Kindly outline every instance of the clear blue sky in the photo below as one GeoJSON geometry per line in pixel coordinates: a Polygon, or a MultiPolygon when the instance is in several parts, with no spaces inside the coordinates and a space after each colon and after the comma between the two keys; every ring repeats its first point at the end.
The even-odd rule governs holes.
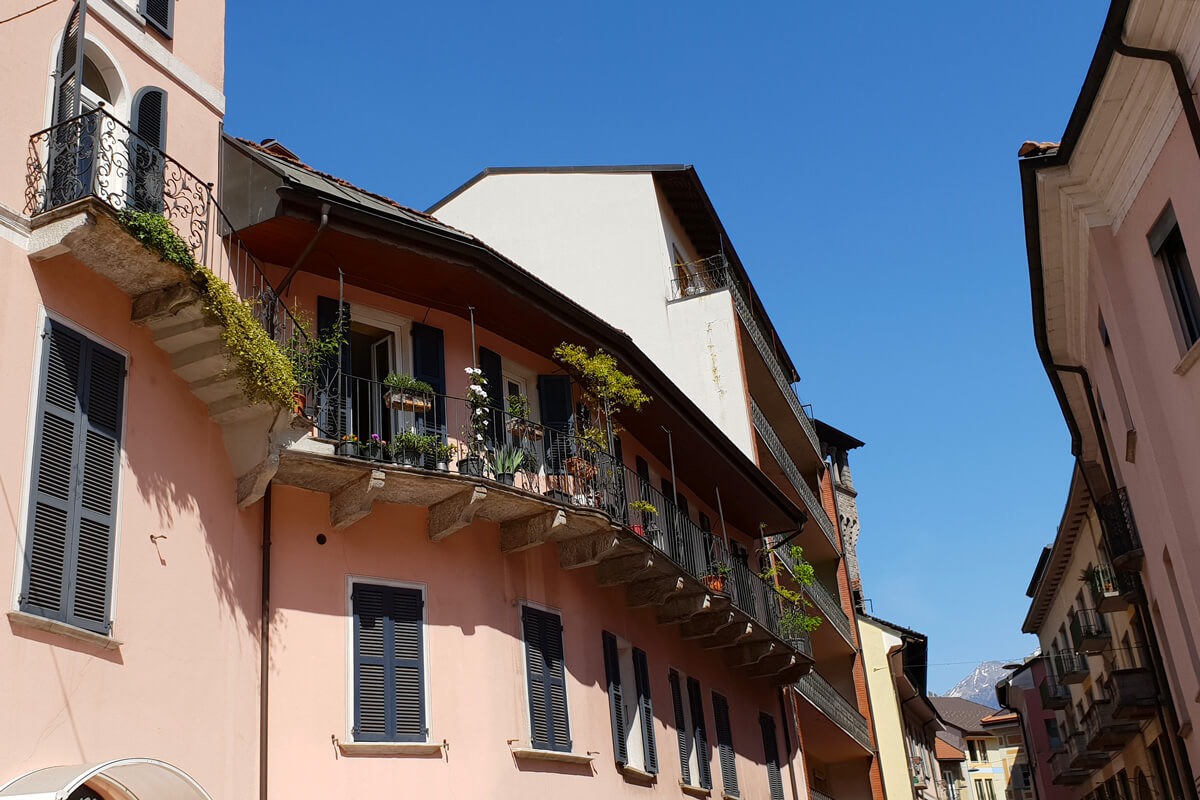
{"type": "Polygon", "coordinates": [[[931,645],[930,689],[943,692],[981,660],[1017,658],[1037,644],[1018,630],[1028,603],[1023,593],[1040,548],[1051,540],[1062,509],[1071,465],[1068,436],[1033,343],[1016,153],[1024,139],[1058,140],[1081,84],[1107,8],[1106,3],[900,3],[462,2],[345,4],[297,0],[228,3],[227,130],[248,138],[278,137],[310,164],[417,208],[426,207],[485,166],[684,162],[694,164],[803,376],[800,392],[822,418],[868,442],[853,458],[863,529],[860,551],[865,589],[878,615],[928,634],[931,645]]]}

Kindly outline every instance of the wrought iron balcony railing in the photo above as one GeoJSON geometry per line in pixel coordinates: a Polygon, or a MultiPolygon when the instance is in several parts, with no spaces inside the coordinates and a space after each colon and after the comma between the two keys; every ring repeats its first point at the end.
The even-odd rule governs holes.
{"type": "Polygon", "coordinates": [[[100,107],[30,136],[26,166],[25,213],[34,218],[82,199],[94,198],[116,212],[133,211],[160,214],[170,221],[195,258],[230,286],[241,299],[251,302],[258,321],[280,345],[293,346],[305,335],[270,284],[261,265],[247,249],[213,196],[213,185],[202,180],[162,150],[142,138],[100,107]]]}
{"type": "Polygon", "coordinates": [[[867,750],[872,750],[869,726],[864,717],[830,684],[814,670],[799,679],[795,685],[800,694],[851,736],[867,750]]]}
{"type": "Polygon", "coordinates": [[[1140,568],[1143,557],[1143,548],[1134,518],[1127,490],[1123,487],[1111,493],[1097,503],[1097,508],[1110,554],[1116,567],[1136,571],[1140,568]]]}
{"type": "Polygon", "coordinates": [[[1050,666],[1059,684],[1078,684],[1088,677],[1090,670],[1086,657],[1072,651],[1065,651],[1050,655],[1050,666]]]}
{"type": "Polygon", "coordinates": [[[1071,703],[1071,693],[1069,687],[1059,684],[1053,670],[1048,670],[1046,675],[1039,684],[1039,689],[1043,708],[1050,709],[1065,709],[1071,703]]]}
{"type": "MultiPolygon", "coordinates": [[[[811,586],[802,586],[804,592],[821,612],[823,619],[829,621],[841,633],[848,643],[852,643],[851,623],[840,603],[828,588],[817,579],[811,586]]],[[[798,575],[798,565],[787,551],[787,547],[781,546],[775,549],[783,538],[779,536],[770,544],[772,552],[787,568],[794,578],[798,575]]]]}
{"type": "Polygon", "coordinates": [[[753,398],[750,399],[753,424],[769,450],[801,498],[810,516],[819,526],[837,553],[841,551],[833,523],[813,492],[807,484],[782,443],[753,398]]]}
{"type": "Polygon", "coordinates": [[[1095,608],[1102,612],[1109,613],[1121,611],[1129,607],[1132,599],[1136,597],[1140,589],[1140,579],[1136,573],[1119,571],[1111,564],[1103,562],[1091,568],[1089,584],[1095,608]]]}
{"type": "Polygon", "coordinates": [[[765,332],[769,327],[765,321],[765,315],[755,310],[733,272],[727,265],[723,255],[718,254],[697,262],[676,265],[677,278],[672,283],[672,300],[701,294],[724,288],[729,288],[738,315],[787,402],[816,452],[820,454],[820,445],[811,416],[799,399],[783,366],[765,332]]]}
{"type": "Polygon", "coordinates": [[[599,510],[643,538],[678,567],[701,582],[718,574],[717,564],[728,566],[721,590],[734,606],[802,654],[812,657],[811,643],[806,632],[790,630],[783,620],[781,601],[772,584],[731,552],[724,538],[702,529],[675,503],[625,464],[567,428],[542,425],[495,408],[485,410],[483,423],[476,423],[475,407],[467,399],[441,394],[394,390],[379,381],[339,374],[336,369],[307,391],[306,408],[321,435],[335,441],[341,456],[494,480],[566,505],[599,510]],[[643,503],[656,511],[638,510],[643,503]]]}
{"type": "Polygon", "coordinates": [[[834,800],[833,797],[814,788],[812,788],[810,783],[810,790],[811,800],[834,800]]]}
{"type": "Polygon", "coordinates": [[[1069,628],[1074,645],[1077,651],[1084,654],[1096,654],[1105,649],[1111,642],[1112,635],[1103,615],[1094,609],[1076,609],[1072,615],[1069,628]]]}

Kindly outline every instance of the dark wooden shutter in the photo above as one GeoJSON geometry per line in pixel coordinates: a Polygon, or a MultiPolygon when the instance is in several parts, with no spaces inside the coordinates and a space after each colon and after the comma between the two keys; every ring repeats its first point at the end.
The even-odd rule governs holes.
{"type": "Polygon", "coordinates": [[[131,127],[136,135],[131,142],[130,188],[127,199],[135,210],[158,213],[163,209],[164,175],[165,163],[162,153],[165,149],[167,95],[163,90],[153,87],[147,87],[140,90],[134,97],[131,127]]]}
{"type": "Polygon", "coordinates": [[[731,726],[728,703],[725,697],[714,692],[712,698],[718,748],[718,752],[721,769],[724,795],[736,797],[740,794],[736,772],[735,753],[733,748],[731,726]]]}
{"type": "Polygon", "coordinates": [[[423,741],[427,738],[425,714],[423,648],[423,598],[418,590],[355,583],[352,599],[355,637],[354,646],[355,683],[354,736],[357,741],[423,741]]]}
{"type": "Polygon", "coordinates": [[[679,673],[672,669],[669,673],[669,681],[671,688],[673,709],[674,713],[681,767],[681,779],[684,784],[691,785],[690,762],[690,752],[689,748],[691,737],[687,727],[679,673]]]}
{"type": "Polygon", "coordinates": [[[692,718],[692,737],[697,756],[700,787],[707,789],[712,789],[711,770],[709,760],[708,745],[701,688],[699,682],[690,676],[687,680],[687,686],[692,718]]]}
{"type": "Polygon", "coordinates": [[[173,37],[173,12],[174,0],[140,0],[139,7],[140,12],[151,26],[155,28],[168,38],[173,37]]]}
{"type": "Polygon", "coordinates": [[[784,793],[781,774],[779,753],[775,721],[773,717],[766,713],[760,713],[759,720],[763,738],[764,756],[768,774],[770,800],[784,800],[784,793]]]}
{"type": "Polygon", "coordinates": [[[545,466],[547,474],[556,475],[562,474],[564,460],[571,455],[571,434],[573,415],[571,382],[567,375],[538,375],[538,386],[540,409],[543,425],[547,429],[543,444],[545,451],[545,466]]]}
{"type": "Polygon", "coordinates": [[[119,471],[125,358],[53,321],[47,321],[41,366],[42,386],[37,409],[29,518],[21,610],[105,634],[110,628],[112,566],[119,471]]]}
{"type": "Polygon", "coordinates": [[[647,658],[644,651],[634,647],[632,654],[635,679],[642,729],[642,737],[644,749],[644,768],[647,773],[658,774],[658,765],[653,712],[647,658]]]}
{"type": "MultiPolygon", "coordinates": [[[[352,415],[354,382],[351,371],[351,350],[346,342],[341,348],[340,356],[332,354],[317,368],[317,392],[320,409],[318,425],[324,435],[337,439],[354,432],[352,415]]],[[[329,336],[338,325],[340,313],[343,334],[348,338],[350,323],[350,303],[340,302],[335,298],[317,296],[317,329],[319,337],[329,336]]]]}
{"type": "Polygon", "coordinates": [[[78,116],[82,109],[82,72],[84,57],[86,9],[86,0],[76,0],[68,16],[68,20],[64,30],[61,49],[59,56],[56,86],[54,119],[57,124],[78,116]]]}
{"type": "Polygon", "coordinates": [[[489,415],[487,437],[487,443],[489,447],[493,447],[502,442],[504,429],[503,422],[503,412],[505,408],[502,365],[502,359],[500,354],[480,346],[478,354],[482,377],[486,379],[485,390],[494,413],[489,415]]]}
{"type": "Polygon", "coordinates": [[[603,651],[611,717],[615,760],[617,764],[623,766],[628,763],[627,734],[627,723],[622,689],[620,663],[616,636],[608,631],[602,631],[603,651]]]}
{"type": "Polygon", "coordinates": [[[531,723],[531,743],[534,748],[567,752],[571,749],[566,701],[565,670],[563,651],[561,619],[558,615],[525,606],[523,610],[523,634],[526,645],[528,687],[531,723]]]}
{"type": "Polygon", "coordinates": [[[79,116],[82,110],[82,73],[85,49],[84,31],[86,15],[86,0],[76,0],[71,9],[63,33],[56,73],[53,103],[53,119],[56,125],[49,139],[46,194],[41,200],[41,210],[47,210],[83,197],[91,191],[92,147],[96,133],[97,116],[93,115],[75,124],[62,124],[79,116]]]}

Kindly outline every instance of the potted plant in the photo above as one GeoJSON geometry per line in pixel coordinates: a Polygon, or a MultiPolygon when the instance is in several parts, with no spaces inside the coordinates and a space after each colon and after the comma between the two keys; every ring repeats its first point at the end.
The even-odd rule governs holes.
{"type": "Polygon", "coordinates": [[[360,442],[357,436],[352,434],[342,436],[340,441],[337,446],[337,450],[339,454],[355,457],[360,457],[360,442]]]}
{"type": "Polygon", "coordinates": [[[595,479],[597,472],[597,467],[586,458],[579,456],[573,456],[564,462],[568,473],[575,477],[576,479],[589,482],[595,479]]]}
{"type": "Polygon", "coordinates": [[[718,560],[712,562],[709,566],[708,572],[703,577],[703,581],[705,585],[710,591],[718,593],[725,593],[728,577],[732,569],[727,563],[718,560]]]}
{"type": "Polygon", "coordinates": [[[366,457],[377,460],[383,460],[390,455],[387,441],[382,439],[380,435],[376,433],[372,433],[366,443],[366,457]]]}
{"type": "Polygon", "coordinates": [[[437,443],[436,437],[431,437],[434,443],[429,452],[438,470],[448,472],[450,463],[455,451],[455,446],[448,443],[437,443]]]}
{"type": "Polygon", "coordinates": [[[384,379],[383,384],[388,390],[383,398],[385,403],[390,409],[417,412],[427,412],[432,408],[434,389],[430,384],[416,379],[410,375],[391,373],[384,379]]]}
{"type": "Polygon", "coordinates": [[[630,510],[637,512],[641,521],[631,525],[632,529],[639,535],[645,537],[647,529],[653,532],[657,530],[656,521],[656,516],[658,512],[655,506],[647,502],[639,500],[636,500],[629,503],[630,510]]]}
{"type": "Polygon", "coordinates": [[[395,463],[407,466],[423,466],[425,455],[434,447],[435,441],[433,437],[412,431],[405,431],[394,437],[391,446],[391,453],[395,463]]]}
{"type": "Polygon", "coordinates": [[[468,405],[469,419],[463,430],[464,437],[467,443],[467,456],[457,462],[458,472],[475,477],[483,477],[485,473],[486,436],[489,432],[490,401],[486,389],[487,380],[479,368],[467,367],[465,371],[468,380],[466,401],[468,405]]]}
{"type": "Polygon", "coordinates": [[[531,441],[540,441],[544,435],[541,426],[528,420],[530,413],[528,397],[519,394],[512,394],[507,397],[507,411],[508,419],[506,423],[507,430],[516,436],[531,441]]]}
{"type": "Polygon", "coordinates": [[[514,485],[516,472],[521,469],[526,455],[524,451],[519,448],[503,445],[495,449],[490,461],[491,468],[496,480],[510,486],[514,485]]]}
{"type": "Polygon", "coordinates": [[[616,421],[617,414],[626,406],[638,410],[651,399],[639,386],[637,380],[620,370],[614,357],[600,349],[590,352],[584,347],[563,342],[553,352],[553,357],[579,388],[583,411],[575,416],[577,434],[583,441],[579,444],[588,452],[602,451],[609,452],[613,435],[619,431],[616,421]]]}
{"type": "Polygon", "coordinates": [[[769,583],[782,602],[780,621],[779,625],[781,637],[790,641],[804,639],[824,622],[821,617],[808,614],[806,610],[813,605],[801,592],[782,585],[779,579],[780,574],[789,575],[801,588],[812,585],[816,581],[815,571],[811,564],[804,560],[802,547],[792,544],[787,551],[791,567],[785,562],[776,548],[771,549],[777,555],[772,566],[760,573],[760,577],[769,583]]]}

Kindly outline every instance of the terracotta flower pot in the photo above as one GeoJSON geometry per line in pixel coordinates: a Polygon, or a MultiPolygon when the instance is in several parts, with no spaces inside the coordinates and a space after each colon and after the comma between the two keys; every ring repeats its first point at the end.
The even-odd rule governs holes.
{"type": "Polygon", "coordinates": [[[724,593],[726,588],[727,579],[725,575],[706,575],[703,580],[706,586],[709,590],[718,593],[724,593]]]}

